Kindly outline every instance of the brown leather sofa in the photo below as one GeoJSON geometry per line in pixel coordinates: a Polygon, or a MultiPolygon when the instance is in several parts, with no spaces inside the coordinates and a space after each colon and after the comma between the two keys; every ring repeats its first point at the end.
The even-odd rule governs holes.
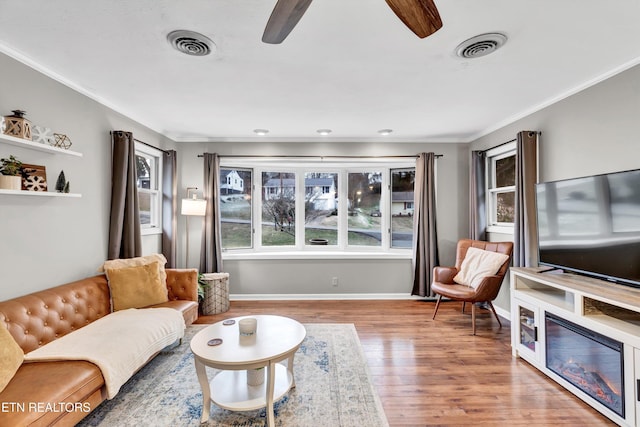
{"type": "MultiPolygon", "coordinates": [[[[6,387],[0,394],[0,426],[73,426],[106,399],[105,383],[100,370],[96,365],[85,361],[58,361],[54,362],[24,362],[6,387]]],[[[9,300],[0,303],[0,327],[6,327],[25,353],[29,352],[111,313],[110,295],[107,280],[103,274],[9,300]]],[[[194,322],[198,315],[197,292],[197,270],[166,269],[169,301],[151,307],[171,307],[182,312],[187,325],[194,322]]]]}

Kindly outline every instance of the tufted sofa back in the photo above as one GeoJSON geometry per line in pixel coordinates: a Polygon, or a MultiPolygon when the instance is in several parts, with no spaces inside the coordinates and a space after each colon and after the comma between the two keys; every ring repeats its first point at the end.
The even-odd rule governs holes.
{"type": "Polygon", "coordinates": [[[86,325],[106,315],[111,312],[109,287],[105,275],[99,275],[12,299],[0,303],[0,321],[4,323],[13,337],[25,353],[32,351],[52,341],[86,325]]]}

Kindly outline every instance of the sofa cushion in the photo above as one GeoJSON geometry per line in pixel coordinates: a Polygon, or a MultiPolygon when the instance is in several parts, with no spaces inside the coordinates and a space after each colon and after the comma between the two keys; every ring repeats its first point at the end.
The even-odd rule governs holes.
{"type": "Polygon", "coordinates": [[[3,321],[0,325],[0,359],[3,363],[0,363],[0,393],[4,389],[11,380],[23,362],[24,356],[23,350],[21,348],[16,342],[5,326],[3,321]]]}
{"type": "Polygon", "coordinates": [[[131,308],[140,308],[168,301],[168,295],[165,282],[162,282],[159,275],[159,263],[156,261],[152,263],[132,267],[108,269],[107,267],[106,272],[112,297],[113,310],[116,311],[131,308]]]}
{"type": "Polygon", "coordinates": [[[162,283],[166,283],[167,277],[165,267],[167,260],[163,254],[155,254],[138,257],[122,259],[117,259],[105,261],[103,265],[97,270],[100,272],[104,272],[108,269],[124,268],[149,264],[158,261],[160,264],[160,279],[162,283]]]}
{"type": "Polygon", "coordinates": [[[485,276],[495,275],[503,264],[509,259],[509,256],[501,253],[483,250],[475,247],[469,247],[460,267],[460,271],[456,275],[453,280],[459,284],[477,288],[485,276]]]}

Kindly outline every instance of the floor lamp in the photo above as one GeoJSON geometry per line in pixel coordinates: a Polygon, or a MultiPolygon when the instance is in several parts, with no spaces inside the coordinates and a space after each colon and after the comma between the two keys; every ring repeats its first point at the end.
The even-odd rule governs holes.
{"type": "Polygon", "coordinates": [[[206,201],[202,199],[197,199],[197,195],[195,191],[198,187],[187,187],[187,198],[182,199],[181,210],[182,215],[186,216],[186,255],[185,268],[188,268],[189,256],[189,216],[204,216],[206,209],[206,201]],[[189,193],[194,190],[194,193],[191,198],[189,193]]]}

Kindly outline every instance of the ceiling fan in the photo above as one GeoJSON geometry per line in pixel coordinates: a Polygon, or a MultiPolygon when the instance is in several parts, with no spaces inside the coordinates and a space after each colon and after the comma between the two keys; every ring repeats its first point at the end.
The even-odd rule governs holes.
{"type": "MultiPolygon", "coordinates": [[[[442,22],[440,16],[433,0],[385,0],[390,7],[406,26],[420,38],[424,38],[434,33],[442,27],[442,22]]],[[[266,26],[262,39],[263,42],[271,44],[279,44],[287,37],[299,21],[309,6],[312,0],[278,0],[266,26]]]]}

